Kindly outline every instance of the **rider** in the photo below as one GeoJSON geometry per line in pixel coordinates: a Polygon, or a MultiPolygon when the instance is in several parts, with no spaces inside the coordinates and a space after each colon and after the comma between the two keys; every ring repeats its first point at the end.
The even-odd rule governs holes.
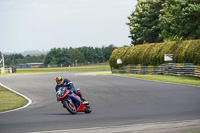
{"type": "Polygon", "coordinates": [[[55,86],[56,93],[58,90],[57,89],[62,86],[63,87],[68,87],[68,90],[71,90],[80,97],[82,102],[84,103],[88,103],[82,95],[81,91],[79,90],[81,89],[75,89],[74,85],[73,84],[69,79],[65,79],[60,75],[55,77],[57,78],[55,79],[57,83],[56,88],[55,86]]]}

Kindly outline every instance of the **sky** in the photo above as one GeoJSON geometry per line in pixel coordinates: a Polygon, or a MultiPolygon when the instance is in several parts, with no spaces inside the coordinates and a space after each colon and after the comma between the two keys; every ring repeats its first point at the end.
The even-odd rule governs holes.
{"type": "Polygon", "coordinates": [[[132,39],[128,38],[129,34],[129,26],[125,24],[129,22],[127,18],[135,9],[135,5],[137,4],[137,0],[0,0],[0,52],[21,52],[29,50],[49,51],[52,48],[67,48],[72,47],[74,48],[86,46],[97,47],[107,46],[113,44],[118,47],[121,47],[125,45],[130,45],[132,39]]]}

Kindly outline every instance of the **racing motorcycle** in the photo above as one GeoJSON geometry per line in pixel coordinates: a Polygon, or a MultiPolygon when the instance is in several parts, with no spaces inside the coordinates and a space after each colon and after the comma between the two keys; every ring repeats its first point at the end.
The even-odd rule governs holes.
{"type": "Polygon", "coordinates": [[[72,114],[76,114],[77,112],[81,112],[90,113],[92,111],[90,106],[89,103],[84,104],[83,102],[82,104],[80,97],[74,93],[74,92],[67,89],[67,87],[59,87],[56,95],[57,96],[57,100],[62,102],[64,108],[65,108],[72,114]]]}

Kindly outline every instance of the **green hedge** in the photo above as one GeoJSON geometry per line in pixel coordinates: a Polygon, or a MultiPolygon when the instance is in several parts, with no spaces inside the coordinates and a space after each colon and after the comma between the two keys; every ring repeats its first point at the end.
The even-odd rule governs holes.
{"type": "Polygon", "coordinates": [[[173,63],[192,63],[195,65],[200,65],[200,39],[198,40],[191,40],[172,42],[156,43],[140,45],[135,46],[131,47],[125,47],[119,48],[114,50],[111,55],[109,60],[110,66],[114,68],[118,68],[125,65],[132,64],[138,65],[136,64],[147,65],[159,65],[165,63],[164,58],[164,54],[173,54],[173,63]],[[122,61],[122,64],[117,64],[117,59],[119,59],[119,57],[122,61]]]}

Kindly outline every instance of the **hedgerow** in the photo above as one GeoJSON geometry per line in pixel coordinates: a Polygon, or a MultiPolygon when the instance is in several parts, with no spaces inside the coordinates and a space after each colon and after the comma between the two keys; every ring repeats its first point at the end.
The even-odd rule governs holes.
{"type": "Polygon", "coordinates": [[[135,65],[139,64],[144,65],[159,65],[165,63],[164,59],[164,55],[167,54],[173,54],[173,59],[172,63],[192,63],[195,65],[200,65],[200,39],[196,40],[192,40],[178,41],[169,42],[157,43],[146,44],[142,45],[138,45],[130,47],[122,47],[114,50],[111,55],[109,60],[110,66],[114,68],[118,68],[122,66],[125,66],[129,64],[133,64],[135,65]],[[117,64],[117,59],[121,59],[122,60],[122,64],[117,64]]]}

